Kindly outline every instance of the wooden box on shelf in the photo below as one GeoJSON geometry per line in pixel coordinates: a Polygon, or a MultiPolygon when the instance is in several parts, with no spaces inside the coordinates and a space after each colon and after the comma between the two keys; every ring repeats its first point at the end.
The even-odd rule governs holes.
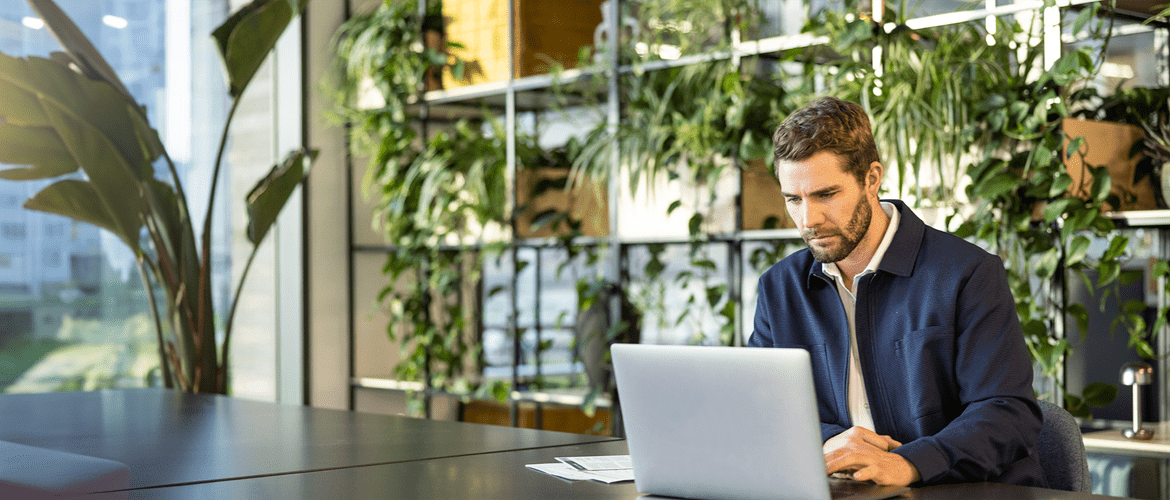
{"type": "Polygon", "coordinates": [[[1099,121],[1065,118],[1061,124],[1066,136],[1064,151],[1072,140],[1082,136],[1085,140],[1080,149],[1080,154],[1066,155],[1064,159],[1066,168],[1072,180],[1069,192],[1076,196],[1087,196],[1092,186],[1092,179],[1086,175],[1085,164],[1096,166],[1107,166],[1110,175],[1113,193],[1121,200],[1120,207],[1107,206],[1104,210],[1148,210],[1157,208],[1157,204],[1152,175],[1147,175],[1135,181],[1135,171],[1142,155],[1129,156],[1133,145],[1144,137],[1144,132],[1138,127],[1132,125],[1099,121]]]}
{"type": "Polygon", "coordinates": [[[524,207],[517,220],[517,238],[533,238],[565,235],[569,229],[563,226],[556,228],[545,225],[534,229],[533,225],[539,215],[550,210],[567,211],[570,217],[581,222],[581,231],[583,236],[594,237],[604,237],[609,235],[609,218],[608,205],[606,197],[607,187],[604,183],[584,181],[568,190],[561,188],[569,173],[565,168],[539,167],[517,169],[517,206],[524,207]],[[550,181],[557,185],[543,190],[534,197],[535,187],[542,181],[550,181]]]}
{"type": "MultiPolygon", "coordinates": [[[[591,417],[578,407],[555,405],[542,405],[538,414],[535,403],[519,403],[518,427],[532,429],[539,428],[545,430],[606,436],[612,435],[611,412],[607,409],[597,408],[591,417]],[[542,418],[539,427],[536,420],[538,415],[542,418]]],[[[505,426],[511,425],[511,411],[508,405],[494,401],[480,400],[473,400],[462,403],[460,421],[505,426]]]]}
{"type": "Polygon", "coordinates": [[[514,67],[516,78],[547,73],[555,63],[567,68],[577,67],[579,48],[593,44],[594,31],[602,21],[601,0],[583,0],[566,2],[543,0],[512,0],[515,13],[515,41],[516,57],[513,66],[509,66],[508,23],[509,9],[507,0],[444,0],[443,7],[446,20],[446,40],[464,45],[462,49],[454,48],[450,52],[468,62],[468,71],[462,80],[455,79],[449,70],[443,73],[444,89],[509,79],[509,70],[514,67]]]}
{"type": "Polygon", "coordinates": [[[795,228],[794,224],[788,215],[781,192],[781,187],[770,167],[764,159],[755,159],[744,162],[744,171],[741,177],[742,223],[742,230],[749,230],[795,228]]]}

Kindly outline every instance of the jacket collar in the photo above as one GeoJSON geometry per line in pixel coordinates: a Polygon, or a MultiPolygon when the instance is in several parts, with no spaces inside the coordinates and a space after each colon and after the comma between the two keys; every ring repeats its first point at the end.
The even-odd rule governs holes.
{"type": "MultiPolygon", "coordinates": [[[[899,213],[901,218],[899,225],[891,243],[879,265],[878,270],[901,276],[911,276],[921,246],[921,242],[925,231],[925,224],[900,200],[892,199],[880,201],[891,203],[899,213]]],[[[807,285],[810,289],[814,285],[813,277],[815,276],[827,283],[832,283],[832,279],[823,272],[823,263],[813,260],[809,270],[807,285]]]]}

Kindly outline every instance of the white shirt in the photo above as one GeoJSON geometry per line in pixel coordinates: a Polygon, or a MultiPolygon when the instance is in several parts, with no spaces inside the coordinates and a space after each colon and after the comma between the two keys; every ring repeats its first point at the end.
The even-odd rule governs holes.
{"type": "MultiPolygon", "coordinates": [[[[827,263],[822,266],[824,272],[833,278],[846,313],[850,338],[850,348],[847,390],[847,399],[850,419],[853,425],[875,431],[859,359],[855,324],[856,298],[853,292],[845,286],[844,281],[839,269],[835,263],[827,263]]],[[[880,207],[890,218],[888,227],[872,258],[863,271],[854,276],[852,289],[856,290],[860,278],[876,271],[893,238],[900,221],[900,215],[892,204],[883,202],[880,207]]]]}

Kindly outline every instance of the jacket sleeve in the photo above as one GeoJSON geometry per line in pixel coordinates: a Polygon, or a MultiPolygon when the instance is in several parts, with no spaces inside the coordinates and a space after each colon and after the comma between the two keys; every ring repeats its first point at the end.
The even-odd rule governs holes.
{"type": "Polygon", "coordinates": [[[976,268],[959,293],[956,316],[955,349],[955,376],[959,384],[958,398],[962,406],[953,410],[959,415],[939,432],[907,443],[892,451],[903,456],[917,468],[924,483],[988,481],[1001,476],[1010,465],[1032,454],[1042,423],[1042,416],[1032,388],[1032,367],[1003,267],[999,258],[989,254],[976,268]]]}

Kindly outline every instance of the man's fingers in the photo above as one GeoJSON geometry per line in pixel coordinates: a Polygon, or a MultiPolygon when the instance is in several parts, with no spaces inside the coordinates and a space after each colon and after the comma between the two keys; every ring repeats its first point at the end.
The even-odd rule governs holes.
{"type": "Polygon", "coordinates": [[[869,481],[874,480],[878,473],[877,467],[872,466],[868,466],[860,469],[856,471],[852,474],[852,479],[859,481],[869,481]]]}
{"type": "Polygon", "coordinates": [[[826,458],[826,467],[828,474],[853,471],[852,475],[853,479],[861,481],[872,481],[878,484],[887,485],[908,485],[920,479],[917,469],[901,456],[887,452],[861,452],[857,453],[846,453],[836,456],[826,458]]]}
{"type": "Polygon", "coordinates": [[[887,451],[889,451],[899,447],[903,444],[899,442],[888,436],[883,435],[882,437],[884,438],[888,446],[887,451]]]}
{"type": "Polygon", "coordinates": [[[901,446],[901,443],[886,435],[878,435],[872,432],[868,432],[861,435],[862,439],[867,443],[883,451],[889,451],[901,446]]]}

